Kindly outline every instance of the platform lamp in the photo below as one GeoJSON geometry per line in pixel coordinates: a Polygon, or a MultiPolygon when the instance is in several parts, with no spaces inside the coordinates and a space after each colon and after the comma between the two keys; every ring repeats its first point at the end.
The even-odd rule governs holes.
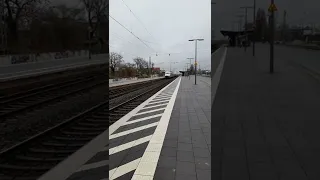
{"type": "Polygon", "coordinates": [[[204,41],[204,39],[192,39],[188,41],[195,41],[195,86],[196,84],[196,80],[197,66],[197,42],[200,41],[204,41]]]}

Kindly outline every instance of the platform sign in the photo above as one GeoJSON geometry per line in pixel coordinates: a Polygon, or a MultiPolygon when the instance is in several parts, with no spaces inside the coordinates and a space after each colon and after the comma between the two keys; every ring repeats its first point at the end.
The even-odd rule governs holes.
{"type": "Polygon", "coordinates": [[[277,9],[276,5],[272,3],[269,7],[268,10],[269,12],[273,12],[277,11],[277,9]]]}

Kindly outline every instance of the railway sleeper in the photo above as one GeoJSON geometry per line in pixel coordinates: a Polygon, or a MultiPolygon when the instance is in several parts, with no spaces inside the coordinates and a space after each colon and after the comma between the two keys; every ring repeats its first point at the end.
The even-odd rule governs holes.
{"type": "Polygon", "coordinates": [[[126,114],[120,114],[116,116],[113,116],[109,117],[109,122],[112,120],[118,120],[124,116],[126,114]]]}
{"type": "Polygon", "coordinates": [[[34,180],[38,178],[38,176],[30,176],[26,177],[16,176],[16,174],[12,175],[14,176],[1,175],[0,173],[0,179],[3,180],[34,180]]]}
{"type": "Polygon", "coordinates": [[[1,169],[0,171],[7,170],[24,171],[30,170],[35,171],[47,171],[51,169],[50,165],[49,167],[41,166],[36,166],[38,167],[28,165],[24,166],[18,165],[2,164],[0,164],[0,169],[1,169]]]}
{"type": "Polygon", "coordinates": [[[99,132],[85,132],[71,131],[60,131],[64,134],[77,135],[98,135],[101,133],[99,132]]]}
{"type": "Polygon", "coordinates": [[[48,149],[34,148],[29,148],[28,150],[33,153],[37,153],[50,154],[69,154],[74,152],[74,150],[65,150],[67,149],[59,150],[48,149]]]}
{"type": "Polygon", "coordinates": [[[106,119],[108,117],[104,115],[94,114],[96,115],[92,115],[93,118],[98,119],[106,119]]]}
{"type": "Polygon", "coordinates": [[[24,161],[28,161],[41,162],[46,162],[55,163],[55,164],[65,159],[64,157],[32,157],[19,155],[15,157],[16,159],[24,161]]]}
{"type": "Polygon", "coordinates": [[[53,142],[46,142],[40,143],[44,146],[48,146],[61,147],[65,148],[72,147],[72,148],[77,147],[81,147],[85,144],[83,143],[73,143],[71,140],[69,143],[65,143],[53,142]]]}
{"type": "Polygon", "coordinates": [[[77,124],[81,126],[92,127],[99,127],[103,125],[104,126],[109,124],[107,122],[103,123],[105,122],[101,123],[90,123],[84,122],[80,122],[77,124]]]}
{"type": "Polygon", "coordinates": [[[67,141],[88,141],[92,139],[93,138],[95,137],[86,137],[88,136],[84,137],[80,137],[70,136],[72,137],[68,136],[64,136],[66,137],[60,136],[52,136],[53,139],[59,140],[62,141],[60,140],[67,141]]]}
{"type": "Polygon", "coordinates": [[[88,122],[99,123],[103,122],[101,123],[105,122],[108,122],[108,118],[103,119],[99,119],[89,118],[85,120],[88,122]]]}
{"type": "Polygon", "coordinates": [[[96,113],[99,115],[103,115],[108,116],[109,114],[108,110],[103,110],[99,112],[96,113]]]}
{"type": "Polygon", "coordinates": [[[110,117],[119,116],[119,114],[117,113],[113,113],[114,111],[113,112],[109,114],[109,119],[110,117]]]}
{"type": "Polygon", "coordinates": [[[126,109],[121,108],[121,109],[114,111],[115,113],[120,114],[127,114],[128,112],[128,110],[126,109]]]}
{"type": "MultiPolygon", "coordinates": [[[[133,108],[128,107],[130,108],[124,107],[122,107],[120,108],[127,111],[131,111],[133,108]]],[[[116,112],[118,111],[113,111],[116,112]]]]}
{"type": "Polygon", "coordinates": [[[96,128],[90,127],[76,126],[72,127],[71,128],[71,129],[81,131],[97,131],[102,132],[100,131],[104,132],[103,131],[107,130],[108,127],[102,127],[100,126],[96,128]]]}

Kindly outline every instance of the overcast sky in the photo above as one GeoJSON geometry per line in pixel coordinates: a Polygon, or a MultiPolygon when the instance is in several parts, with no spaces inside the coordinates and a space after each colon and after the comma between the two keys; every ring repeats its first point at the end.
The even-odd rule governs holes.
{"type": "Polygon", "coordinates": [[[139,40],[133,35],[120,25],[110,18],[110,28],[109,32],[110,42],[110,51],[121,53],[124,57],[125,62],[133,62],[133,58],[139,56],[148,60],[150,56],[156,67],[160,67],[165,70],[169,70],[171,61],[171,70],[181,70],[185,68],[187,62],[186,58],[190,57],[194,57],[195,47],[195,43],[187,40],[194,38],[202,38],[205,40],[198,43],[198,61],[201,69],[210,69],[211,65],[210,62],[211,28],[211,13],[210,0],[123,0],[110,0],[109,14],[127,28],[134,34],[147,44],[147,46],[139,40]],[[131,13],[127,6],[132,10],[136,17],[131,13]]]}
{"type": "MultiPolygon", "coordinates": [[[[285,9],[287,12],[287,23],[292,24],[305,24],[305,25],[314,23],[320,25],[320,0],[275,0],[275,3],[278,9],[277,15],[277,21],[282,23],[283,17],[283,13],[285,9]]],[[[253,6],[253,0],[211,0],[217,3],[216,5],[212,5],[212,27],[215,31],[215,37],[220,38],[221,36],[219,32],[221,28],[226,29],[232,29],[233,21],[237,21],[236,15],[244,14],[244,10],[242,10],[238,7],[245,6],[253,6]]],[[[256,5],[257,9],[262,7],[266,12],[270,4],[270,0],[256,0],[256,5]]],[[[253,15],[253,11],[248,9],[248,21],[252,23],[253,15]]],[[[237,27],[234,22],[234,27],[237,27]]]]}

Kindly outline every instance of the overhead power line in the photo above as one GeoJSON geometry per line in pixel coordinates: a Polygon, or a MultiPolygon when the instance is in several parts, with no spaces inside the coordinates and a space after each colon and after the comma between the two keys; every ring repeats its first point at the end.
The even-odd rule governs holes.
{"type": "Polygon", "coordinates": [[[156,44],[160,44],[158,43],[152,42],[140,39],[143,41],[147,43],[156,44]]]}
{"type": "Polygon", "coordinates": [[[152,34],[150,33],[142,22],[135,14],[124,1],[125,0],[122,0],[122,1],[129,10],[133,15],[141,24],[151,37],[155,40],[156,40],[152,34]]]}
{"type": "Polygon", "coordinates": [[[114,32],[113,33],[112,31],[113,35],[109,37],[116,37],[117,39],[125,41],[133,45],[137,45],[136,44],[128,40],[127,40],[123,37],[114,32]],[[115,35],[117,36],[114,36],[115,35]]]}
{"type": "Polygon", "coordinates": [[[129,32],[140,41],[146,46],[155,52],[156,52],[154,49],[149,46],[142,40],[127,28],[114,18],[110,15],[108,16],[111,18],[125,29],[129,32]]]}

